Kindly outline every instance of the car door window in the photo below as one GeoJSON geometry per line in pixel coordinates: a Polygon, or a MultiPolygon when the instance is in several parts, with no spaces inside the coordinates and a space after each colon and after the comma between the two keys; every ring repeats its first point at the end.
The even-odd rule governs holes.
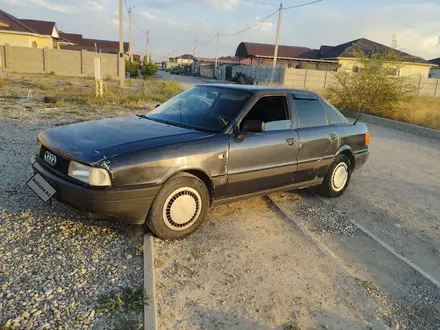
{"type": "Polygon", "coordinates": [[[248,113],[242,122],[242,124],[247,120],[260,120],[265,122],[265,131],[283,130],[291,128],[291,122],[289,118],[289,113],[285,96],[269,96],[260,98],[248,113]]]}
{"type": "Polygon", "coordinates": [[[320,102],[316,99],[299,99],[294,97],[294,103],[296,111],[298,123],[298,128],[318,127],[322,126],[326,126],[330,124],[326,113],[320,102]]]}

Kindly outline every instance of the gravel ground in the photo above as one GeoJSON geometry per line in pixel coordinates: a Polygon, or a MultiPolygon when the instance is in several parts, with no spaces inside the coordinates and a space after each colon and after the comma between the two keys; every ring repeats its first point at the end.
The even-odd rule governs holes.
{"type": "Polygon", "coordinates": [[[354,330],[359,329],[390,329],[377,308],[373,299],[365,293],[352,277],[347,274],[335,261],[324,254],[290,222],[273,209],[263,197],[249,200],[213,208],[209,214],[209,221],[197,232],[185,240],[172,242],[155,240],[155,266],[157,286],[157,297],[160,329],[332,329],[354,330]]]}
{"type": "Polygon", "coordinates": [[[392,247],[399,253],[408,258],[423,269],[440,282],[440,144],[438,140],[432,140],[401,131],[382,127],[377,125],[367,124],[371,134],[370,150],[371,155],[364,167],[353,175],[349,188],[340,198],[329,200],[335,207],[354,219],[392,247]]]}
{"type": "MultiPolygon", "coordinates": [[[[137,228],[87,218],[55,202],[52,207],[43,203],[26,187],[25,183],[31,176],[30,159],[33,153],[35,137],[38,131],[49,126],[51,123],[30,124],[14,120],[0,119],[0,203],[1,207],[0,220],[0,325],[17,329],[72,329],[76,328],[89,329],[135,329],[142,325],[142,307],[132,303],[130,310],[117,308],[113,312],[111,303],[119,294],[124,298],[125,291],[139,289],[142,295],[143,274],[142,249],[142,236],[137,228]]],[[[126,299],[139,300],[138,296],[131,296],[126,299]]]]}
{"type": "Polygon", "coordinates": [[[388,324],[399,324],[399,329],[422,329],[427,330],[440,329],[440,292],[436,287],[407,265],[399,260],[358,229],[353,236],[353,226],[348,220],[347,215],[337,212],[333,206],[326,204],[307,191],[302,191],[298,194],[294,193],[282,193],[270,195],[272,199],[286,211],[291,218],[301,221],[320,242],[331,250],[363,289],[375,302],[384,319],[386,319],[388,324]],[[327,225],[323,228],[316,219],[325,219],[332,229],[328,230],[327,225]],[[350,225],[347,228],[347,221],[350,225]]]}

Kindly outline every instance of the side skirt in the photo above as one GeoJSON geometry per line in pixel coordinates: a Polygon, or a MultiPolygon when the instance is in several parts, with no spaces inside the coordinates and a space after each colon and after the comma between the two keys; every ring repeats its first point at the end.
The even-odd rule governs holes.
{"type": "Polygon", "coordinates": [[[276,188],[272,189],[259,191],[247,194],[218,199],[213,200],[211,206],[214,206],[226,204],[241,200],[250,198],[258,196],[267,195],[271,193],[279,192],[281,191],[296,190],[318,185],[323,182],[324,178],[319,178],[312,180],[308,181],[289,185],[276,188]]]}

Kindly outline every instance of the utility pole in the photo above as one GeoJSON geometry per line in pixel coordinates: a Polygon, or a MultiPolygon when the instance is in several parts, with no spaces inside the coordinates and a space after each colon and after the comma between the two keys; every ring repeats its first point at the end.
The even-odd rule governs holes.
{"type": "Polygon", "coordinates": [[[146,33],[146,63],[148,64],[150,61],[150,31],[152,30],[147,30],[146,33]]]}
{"type": "Polygon", "coordinates": [[[194,39],[193,48],[193,56],[195,59],[198,55],[197,52],[198,54],[197,43],[197,39],[194,39]]]}
{"type": "Polygon", "coordinates": [[[123,0],[119,0],[119,65],[119,69],[120,87],[124,87],[125,71],[124,49],[123,40],[123,0]]]}
{"type": "Polygon", "coordinates": [[[217,73],[218,61],[219,45],[219,31],[217,34],[216,51],[215,66],[215,70],[214,75],[216,79],[217,77],[217,73]]]}
{"type": "Polygon", "coordinates": [[[282,18],[283,5],[281,2],[279,10],[279,16],[278,20],[276,37],[275,46],[273,63],[273,67],[271,77],[271,82],[273,82],[275,73],[276,65],[277,65],[278,47],[280,31],[281,24],[282,18]]]}
{"type": "Polygon", "coordinates": [[[133,45],[132,28],[132,9],[131,5],[128,9],[129,19],[129,57],[131,63],[133,60],[133,45]]]}

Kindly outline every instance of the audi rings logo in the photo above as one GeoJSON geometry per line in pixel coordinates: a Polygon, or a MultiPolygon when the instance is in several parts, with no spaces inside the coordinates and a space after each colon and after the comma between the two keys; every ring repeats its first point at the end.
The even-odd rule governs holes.
{"type": "Polygon", "coordinates": [[[46,151],[44,155],[44,160],[49,164],[52,166],[56,166],[55,165],[57,161],[57,157],[53,154],[47,151],[46,151]]]}

